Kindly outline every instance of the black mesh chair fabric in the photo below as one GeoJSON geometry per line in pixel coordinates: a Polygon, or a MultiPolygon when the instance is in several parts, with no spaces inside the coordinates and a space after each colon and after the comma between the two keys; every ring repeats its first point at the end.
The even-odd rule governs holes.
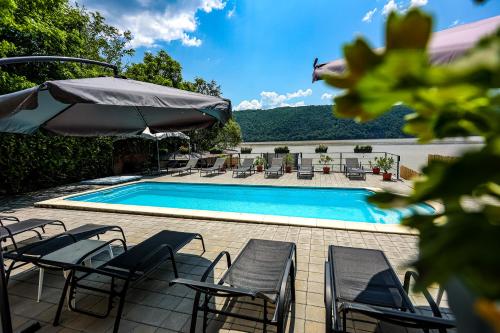
{"type": "Polygon", "coordinates": [[[16,251],[13,251],[4,253],[4,258],[13,259],[19,261],[23,261],[31,257],[34,259],[45,255],[60,249],[77,241],[90,238],[106,232],[114,228],[114,226],[91,224],[86,224],[70,230],[56,237],[50,238],[26,245],[16,251]]]}
{"type": "Polygon", "coordinates": [[[168,250],[166,247],[161,248],[162,246],[167,245],[171,247],[174,254],[198,235],[198,234],[163,230],[142,242],[132,247],[125,252],[115,257],[99,268],[116,272],[120,270],[127,271],[134,270],[145,273],[158,264],[170,258],[168,250]],[[161,249],[156,255],[149,256],[156,250],[161,249]]]}
{"type": "Polygon", "coordinates": [[[40,219],[29,219],[18,222],[11,223],[5,225],[5,227],[0,228],[0,239],[11,236],[7,230],[8,229],[12,235],[16,235],[24,232],[32,230],[39,227],[43,227],[56,221],[53,220],[40,219]]]}
{"type": "Polygon", "coordinates": [[[223,282],[232,286],[257,291],[267,297],[270,301],[275,302],[283,277],[285,267],[291,256],[293,251],[293,243],[277,241],[251,239],[223,277],[223,282]]]}
{"type": "Polygon", "coordinates": [[[390,264],[382,251],[376,250],[345,247],[334,246],[330,246],[329,251],[330,260],[334,274],[335,291],[338,300],[343,301],[367,304],[388,307],[398,309],[412,309],[412,306],[407,297],[400,282],[390,264]]]}

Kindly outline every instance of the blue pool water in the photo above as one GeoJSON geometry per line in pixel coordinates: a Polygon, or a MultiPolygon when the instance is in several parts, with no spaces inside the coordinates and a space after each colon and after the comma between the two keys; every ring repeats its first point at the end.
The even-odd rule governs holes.
{"type": "Polygon", "coordinates": [[[431,215],[434,211],[430,206],[423,204],[416,205],[403,209],[382,210],[368,203],[366,199],[373,193],[364,189],[283,187],[236,185],[142,182],[67,198],[69,200],[102,203],[162,207],[231,212],[328,219],[387,224],[398,224],[403,217],[418,212],[431,215]]]}

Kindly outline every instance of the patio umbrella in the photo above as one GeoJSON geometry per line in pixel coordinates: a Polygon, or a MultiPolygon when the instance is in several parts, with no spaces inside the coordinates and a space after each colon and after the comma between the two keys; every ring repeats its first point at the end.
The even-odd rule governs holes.
{"type": "Polygon", "coordinates": [[[189,130],[209,127],[218,122],[224,123],[231,117],[231,104],[229,100],[149,83],[115,77],[100,77],[94,78],[48,81],[38,86],[20,91],[0,96],[0,132],[32,134],[41,128],[52,133],[71,136],[117,136],[138,135],[148,128],[154,133],[159,132],[189,130]]]}
{"type": "MultiPolygon", "coordinates": [[[[472,47],[482,38],[494,33],[500,26],[500,15],[471,23],[461,25],[434,33],[429,43],[428,51],[431,63],[436,64],[445,64],[450,62],[459,57],[472,47]]],[[[341,73],[346,69],[345,59],[338,59],[330,62],[317,65],[318,59],[316,58],[313,65],[314,69],[313,74],[313,82],[321,80],[324,75],[341,73]]],[[[380,48],[375,51],[381,51],[384,49],[380,48]]]]}
{"type": "MultiPolygon", "coordinates": [[[[116,136],[139,135],[149,128],[150,132],[177,131],[209,127],[218,122],[225,123],[231,116],[231,102],[226,99],[205,95],[119,77],[116,66],[109,64],[86,59],[49,56],[34,56],[32,57],[0,58],[0,66],[20,63],[65,61],[92,64],[112,68],[114,72],[115,77],[106,77],[66,80],[48,81],[39,86],[0,96],[0,132],[11,133],[32,134],[41,129],[60,135],[71,136],[116,136]]],[[[2,248],[0,248],[0,310],[2,333],[12,333],[10,310],[3,266],[2,248]]],[[[26,329],[32,331],[36,328],[36,324],[26,329]]]]}
{"type": "Polygon", "coordinates": [[[159,174],[161,169],[160,167],[159,146],[158,142],[161,140],[169,138],[177,138],[183,140],[190,140],[190,137],[185,134],[181,132],[166,132],[154,133],[154,134],[150,132],[149,128],[145,128],[147,129],[139,136],[142,138],[156,141],[157,159],[158,168],[158,172],[159,174]]]}

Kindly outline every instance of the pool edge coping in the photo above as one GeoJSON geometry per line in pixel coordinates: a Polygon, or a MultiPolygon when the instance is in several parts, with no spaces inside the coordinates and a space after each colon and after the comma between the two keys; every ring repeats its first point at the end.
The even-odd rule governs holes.
{"type": "MultiPolygon", "coordinates": [[[[365,222],[355,222],[342,220],[283,216],[258,214],[228,212],[174,208],[123,205],[119,204],[98,203],[66,200],[68,198],[120,187],[146,182],[155,182],[147,179],[141,179],[141,180],[97,188],[84,191],[77,194],[71,194],[34,203],[34,206],[38,208],[52,208],[127,214],[138,215],[159,216],[216,221],[222,221],[281,225],[311,227],[330,229],[348,230],[413,235],[418,235],[418,231],[399,224],[380,224],[365,222]]],[[[319,188],[342,189],[364,189],[379,193],[382,189],[374,187],[317,187],[319,188]]],[[[428,201],[426,203],[439,212],[443,207],[437,202],[428,201]]],[[[243,186],[260,186],[283,187],[305,187],[316,188],[308,186],[251,185],[240,185],[243,186]]]]}

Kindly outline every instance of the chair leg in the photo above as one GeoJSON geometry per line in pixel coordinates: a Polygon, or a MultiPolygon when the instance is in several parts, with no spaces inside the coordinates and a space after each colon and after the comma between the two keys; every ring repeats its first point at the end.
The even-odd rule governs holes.
{"type": "Polygon", "coordinates": [[[67,278],[66,279],[63,289],[59,302],[55,317],[54,319],[53,326],[57,326],[59,323],[60,317],[64,303],[68,289],[70,281],[71,280],[73,276],[73,272],[70,272],[67,278]]]}
{"type": "Polygon", "coordinates": [[[124,306],[125,300],[126,295],[129,283],[129,282],[130,281],[126,280],[121,293],[120,298],[119,305],[117,311],[116,317],[113,330],[114,333],[118,333],[119,326],[124,306]]]}
{"type": "Polygon", "coordinates": [[[197,316],[199,302],[201,293],[198,291],[197,291],[194,299],[192,313],[190,329],[190,333],[194,333],[196,332],[197,316]]]}
{"type": "Polygon", "coordinates": [[[39,276],[38,289],[37,298],[37,302],[40,302],[42,294],[43,285],[44,277],[44,268],[40,268],[39,271],[39,276]]]}

